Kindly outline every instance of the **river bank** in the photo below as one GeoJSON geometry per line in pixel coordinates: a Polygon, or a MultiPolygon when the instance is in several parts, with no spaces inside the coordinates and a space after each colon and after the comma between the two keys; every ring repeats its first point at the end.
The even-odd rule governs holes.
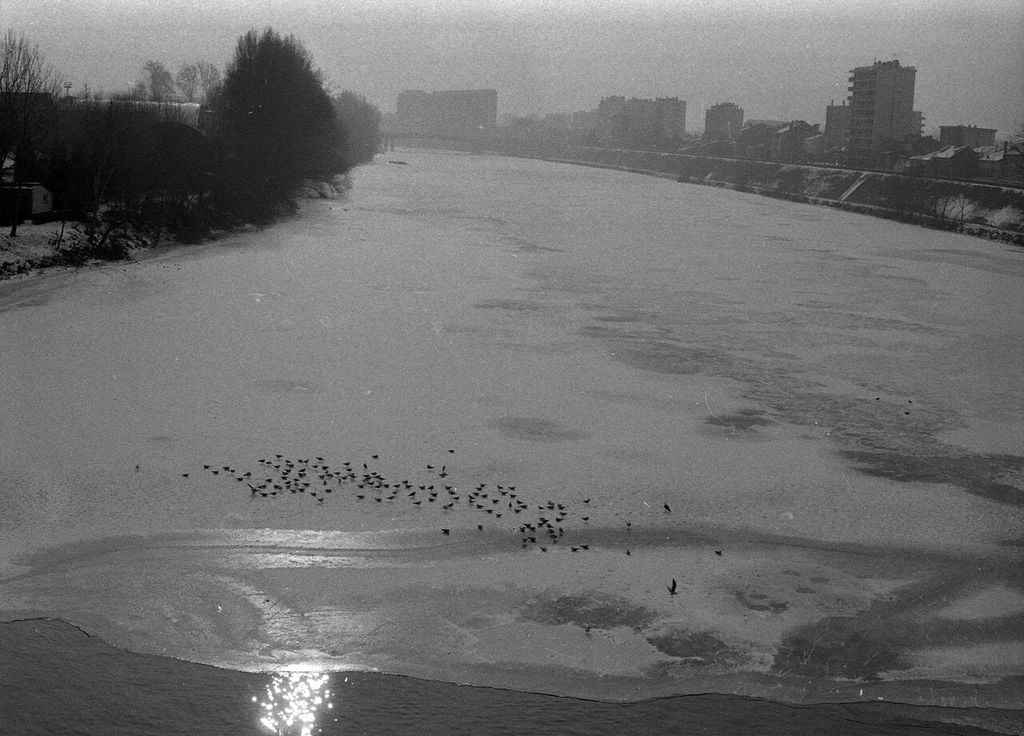
{"type": "Polygon", "coordinates": [[[827,206],[853,212],[1020,245],[1024,245],[1024,189],[989,183],[904,175],[890,172],[867,171],[756,160],[720,158],[630,150],[575,146],[565,148],[530,150],[508,150],[507,154],[662,176],[684,182],[725,188],[793,201],[827,206]]]}
{"type": "MultiPolygon", "coordinates": [[[[64,222],[54,221],[40,224],[25,222],[18,226],[17,235],[12,237],[6,227],[0,233],[0,281],[25,276],[34,272],[59,268],[72,268],[130,259],[132,254],[164,246],[184,245],[215,241],[235,233],[242,233],[256,229],[256,225],[240,225],[202,228],[186,240],[172,237],[165,233],[140,232],[136,227],[117,232],[118,246],[115,251],[104,253],[89,245],[84,223],[73,221],[64,222]]],[[[331,181],[307,181],[298,194],[301,201],[341,198],[352,186],[349,174],[335,176],[331,181]]],[[[286,217],[281,217],[273,222],[282,222],[286,217]]]]}
{"type": "Polygon", "coordinates": [[[35,270],[62,265],[72,266],[67,258],[61,258],[57,244],[61,229],[60,223],[33,224],[25,223],[18,226],[18,235],[12,238],[6,231],[0,235],[0,280],[23,275],[35,270]]]}

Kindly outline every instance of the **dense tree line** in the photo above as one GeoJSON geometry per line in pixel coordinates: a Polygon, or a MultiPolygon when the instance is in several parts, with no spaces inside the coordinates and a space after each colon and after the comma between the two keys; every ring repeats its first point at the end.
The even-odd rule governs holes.
{"type": "MultiPolygon", "coordinates": [[[[47,71],[48,94],[29,97],[16,90],[5,100],[0,78],[0,153],[15,153],[15,181],[40,181],[53,193],[55,207],[71,220],[81,223],[76,236],[101,256],[120,256],[138,234],[165,232],[181,238],[244,222],[265,222],[294,209],[298,193],[307,181],[331,182],[357,164],[371,160],[380,144],[380,113],[363,98],[348,91],[332,99],[308,52],[294,36],[282,36],[270,28],[242,35],[222,78],[214,66],[204,62],[182,66],[175,76],[156,60],[145,64],[145,76],[131,91],[106,100],[61,99],[57,93],[61,84],[36,55],[37,66],[47,71]],[[203,99],[203,107],[178,103],[203,99]],[[28,101],[45,103],[30,109],[28,101]],[[7,116],[17,120],[4,128],[7,116]]],[[[16,41],[34,52],[34,48],[8,34],[8,46],[16,41]]]]}
{"type": "Polygon", "coordinates": [[[334,111],[342,124],[343,132],[343,145],[347,163],[353,165],[370,162],[381,148],[382,142],[382,129],[383,117],[379,109],[367,101],[363,96],[350,91],[345,91],[333,98],[334,111]]]}

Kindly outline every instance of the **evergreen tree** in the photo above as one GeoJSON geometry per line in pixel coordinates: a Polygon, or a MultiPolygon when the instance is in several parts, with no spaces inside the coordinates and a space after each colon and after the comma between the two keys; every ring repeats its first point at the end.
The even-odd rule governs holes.
{"type": "Polygon", "coordinates": [[[341,134],[330,98],[323,85],[322,78],[302,44],[292,36],[283,37],[269,28],[260,33],[252,29],[241,38],[214,101],[218,122],[222,154],[217,191],[223,206],[249,220],[269,219],[278,211],[294,209],[294,191],[308,178],[328,178],[347,169],[341,151],[341,134]]]}

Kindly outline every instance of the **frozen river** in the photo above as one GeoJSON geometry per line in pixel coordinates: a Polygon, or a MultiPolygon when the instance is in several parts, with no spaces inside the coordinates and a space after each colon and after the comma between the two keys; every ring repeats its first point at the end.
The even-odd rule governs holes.
{"type": "Polygon", "coordinates": [[[0,283],[0,502],[0,619],[57,616],[124,648],[248,671],[287,668],[365,669],[552,693],[621,699],[685,692],[736,692],[800,701],[889,697],[913,702],[1020,707],[1024,660],[1024,390],[1024,251],[1002,245],[819,208],[626,173],[498,157],[403,151],[357,171],[348,198],[308,202],[296,219],[211,244],[149,253],[138,262],[0,283]]]}

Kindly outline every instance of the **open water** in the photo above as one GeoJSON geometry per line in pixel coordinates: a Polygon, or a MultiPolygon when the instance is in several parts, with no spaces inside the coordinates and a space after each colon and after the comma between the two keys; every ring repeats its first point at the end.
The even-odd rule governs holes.
{"type": "Polygon", "coordinates": [[[92,736],[167,736],[205,734],[248,736],[261,733],[295,736],[316,734],[408,736],[454,734],[671,736],[697,734],[736,736],[823,734],[846,736],[894,733],[916,735],[1013,733],[1020,724],[1014,713],[988,709],[940,709],[884,703],[865,703],[793,706],[760,699],[721,695],[686,696],[629,703],[612,703],[358,672],[325,673],[289,672],[258,674],[237,672],[119,651],[64,624],[31,621],[0,625],[0,676],[5,684],[0,700],[0,733],[27,736],[74,733],[92,736]]]}

